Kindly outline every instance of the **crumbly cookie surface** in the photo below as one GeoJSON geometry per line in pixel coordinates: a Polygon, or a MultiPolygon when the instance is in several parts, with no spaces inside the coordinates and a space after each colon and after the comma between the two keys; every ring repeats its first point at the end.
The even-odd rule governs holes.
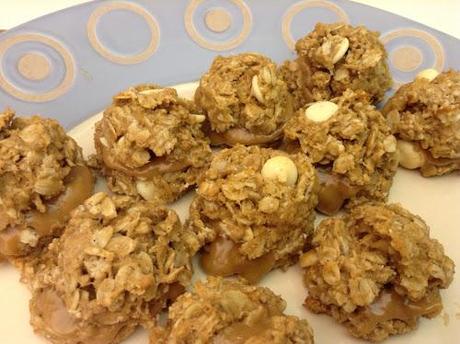
{"type": "Polygon", "coordinates": [[[259,279],[267,272],[276,267],[287,266],[295,263],[299,253],[307,242],[307,238],[313,229],[314,211],[317,201],[317,179],[315,171],[308,159],[302,154],[289,155],[280,151],[253,146],[247,147],[239,145],[229,149],[225,149],[216,154],[198,187],[197,194],[190,207],[188,226],[203,234],[202,241],[208,243],[202,257],[202,265],[209,274],[230,275],[238,273],[253,282],[259,279]],[[268,180],[260,173],[266,161],[276,156],[285,156],[290,158],[297,168],[298,177],[295,185],[288,185],[277,180],[268,180]]]}
{"type": "Polygon", "coordinates": [[[292,116],[292,100],[285,83],[281,78],[275,63],[262,55],[251,53],[243,54],[225,57],[219,56],[213,61],[209,71],[202,76],[199,86],[195,94],[195,100],[198,106],[203,109],[209,122],[209,135],[213,144],[224,144],[232,146],[238,143],[247,145],[256,144],[268,144],[280,139],[283,125],[292,116]]]}
{"type": "Polygon", "coordinates": [[[446,174],[460,169],[460,72],[451,70],[438,75],[433,81],[423,78],[417,78],[412,82],[399,88],[393,97],[389,99],[382,111],[389,118],[394,122],[395,132],[399,139],[413,143],[417,154],[421,154],[421,161],[417,166],[424,177],[446,174]]]}
{"type": "Polygon", "coordinates": [[[429,228],[421,218],[412,214],[397,204],[370,203],[350,209],[346,216],[324,219],[316,230],[312,242],[313,248],[305,253],[299,261],[305,272],[304,279],[309,293],[305,303],[307,308],[317,313],[327,313],[345,325],[352,335],[372,341],[380,341],[391,335],[405,333],[415,329],[420,316],[432,318],[442,311],[442,303],[438,289],[447,288],[453,279],[454,269],[454,262],[445,255],[441,243],[429,237],[429,228]]]}
{"type": "Polygon", "coordinates": [[[155,321],[156,315],[185,290],[185,286],[189,283],[192,275],[191,258],[198,249],[198,240],[195,233],[183,230],[176,212],[150,202],[137,200],[127,196],[116,196],[110,197],[103,193],[97,193],[74,211],[62,237],[53,241],[41,261],[25,268],[25,278],[30,284],[33,295],[30,303],[31,323],[35,331],[54,343],[66,344],[93,343],[117,343],[130,334],[140,323],[150,327],[155,321]]]}
{"type": "Polygon", "coordinates": [[[285,62],[281,69],[284,77],[295,99],[295,110],[312,101],[325,100],[341,95],[346,89],[363,90],[369,94],[371,101],[375,103],[383,99],[384,93],[393,85],[386,60],[387,55],[383,45],[378,38],[378,33],[370,31],[362,26],[355,27],[344,24],[328,24],[318,23],[313,31],[301,39],[297,41],[295,46],[298,57],[295,61],[285,62]]]}
{"type": "Polygon", "coordinates": [[[206,282],[198,282],[193,292],[184,293],[170,308],[167,328],[156,328],[152,331],[150,343],[189,344],[227,343],[242,344],[263,344],[267,343],[282,344],[309,344],[314,343],[312,330],[307,321],[283,314],[286,304],[284,300],[266,288],[247,285],[243,280],[225,280],[221,278],[209,277],[206,282]]]}
{"type": "Polygon", "coordinates": [[[13,111],[8,110],[0,114],[0,254],[12,260],[18,260],[38,254],[55,237],[60,235],[71,210],[91,195],[94,181],[91,172],[85,165],[81,149],[73,139],[66,135],[65,131],[56,121],[35,116],[27,118],[16,117],[13,111]]]}
{"type": "Polygon", "coordinates": [[[288,151],[300,151],[307,155],[318,170],[320,178],[319,204],[317,209],[327,214],[332,214],[338,211],[343,205],[351,205],[364,201],[386,199],[397,167],[396,140],[392,134],[390,126],[384,117],[374,106],[369,103],[367,94],[362,91],[347,90],[343,95],[332,100],[338,107],[337,111],[328,120],[316,122],[308,118],[304,113],[308,107],[300,109],[285,127],[284,149],[288,151]]]}
{"type": "Polygon", "coordinates": [[[192,102],[179,97],[174,89],[157,87],[152,85],[142,85],[129,89],[115,96],[112,105],[104,111],[103,119],[96,124],[95,139],[98,160],[102,168],[102,173],[107,179],[109,188],[116,193],[142,196],[145,200],[167,203],[173,202],[195,184],[200,174],[207,168],[211,153],[208,141],[201,130],[201,124],[205,119],[192,102]]]}

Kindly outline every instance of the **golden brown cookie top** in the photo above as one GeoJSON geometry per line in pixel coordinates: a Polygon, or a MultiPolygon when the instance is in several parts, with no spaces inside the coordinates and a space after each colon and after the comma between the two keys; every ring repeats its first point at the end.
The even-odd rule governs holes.
{"type": "Polygon", "coordinates": [[[141,85],[129,89],[115,96],[113,104],[105,110],[102,120],[96,124],[95,140],[98,154],[103,156],[104,163],[110,168],[133,174],[148,174],[148,170],[156,170],[163,172],[179,170],[186,163],[192,164],[192,161],[185,161],[184,156],[193,156],[190,151],[206,141],[201,130],[201,124],[205,119],[194,106],[193,102],[178,97],[176,90],[169,88],[162,88],[152,85],[141,85]]]}
{"type": "Polygon", "coordinates": [[[209,277],[207,281],[197,283],[193,292],[189,292],[179,297],[175,303],[170,307],[168,324],[166,328],[155,328],[151,334],[151,343],[172,343],[176,344],[197,343],[236,343],[240,344],[249,343],[259,344],[266,343],[306,343],[313,343],[313,332],[306,320],[300,320],[296,317],[282,314],[286,306],[285,301],[266,288],[247,285],[243,280],[226,280],[219,278],[209,277]]]}
{"type": "Polygon", "coordinates": [[[353,208],[342,217],[329,218],[322,221],[315,232],[312,242],[312,248],[301,257],[300,264],[305,270],[305,280],[309,295],[325,305],[337,306],[347,313],[351,313],[360,307],[371,305],[385,289],[390,289],[402,297],[414,302],[422,300],[434,290],[448,287],[454,276],[454,262],[444,254],[444,249],[437,240],[430,238],[428,225],[419,217],[412,214],[396,204],[370,203],[353,208]]]}
{"type": "MultiPolygon", "coordinates": [[[[362,189],[380,183],[377,179],[381,177],[390,181],[397,168],[396,151],[396,140],[387,121],[377,109],[369,103],[368,97],[365,92],[347,90],[343,95],[328,101],[321,101],[309,104],[298,111],[285,127],[285,149],[289,151],[301,151],[308,156],[320,171],[320,180],[322,175],[330,175],[338,177],[352,189],[355,195],[362,189]]],[[[366,192],[366,196],[384,199],[390,185],[381,188],[382,195],[371,196],[372,192],[366,192]]]]}
{"type": "Polygon", "coordinates": [[[128,320],[139,321],[146,320],[153,321],[155,316],[165,305],[165,298],[170,288],[185,287],[189,282],[192,274],[191,267],[191,258],[199,248],[195,233],[183,230],[177,214],[173,211],[149,202],[136,200],[127,196],[109,196],[103,193],[97,193],[74,211],[62,237],[52,242],[47,253],[40,264],[30,267],[29,273],[35,273],[30,280],[36,296],[44,290],[51,290],[62,300],[67,311],[73,316],[94,323],[105,324],[107,317],[115,317],[119,323],[128,320]]]}
{"type": "Polygon", "coordinates": [[[308,56],[309,60],[316,67],[323,67],[332,70],[341,65],[347,68],[353,68],[359,70],[364,70],[376,66],[379,61],[386,58],[386,52],[384,46],[378,39],[379,35],[378,32],[370,31],[363,26],[354,27],[350,25],[340,23],[330,24],[318,23],[313,31],[304,37],[298,40],[295,47],[299,56],[308,56]]]}
{"type": "Polygon", "coordinates": [[[372,102],[377,102],[383,99],[385,91],[391,87],[392,82],[386,60],[387,56],[384,46],[378,39],[379,33],[373,32],[362,26],[355,27],[341,23],[330,24],[318,23],[313,31],[296,42],[296,50],[299,58],[294,62],[285,64],[283,68],[285,76],[291,84],[299,77],[300,83],[299,87],[308,89],[306,93],[302,90],[294,90],[294,93],[305,93],[301,98],[305,101],[318,100],[325,100],[340,95],[348,89],[367,91],[372,102]]]}
{"type": "Polygon", "coordinates": [[[400,87],[393,97],[389,99],[382,111],[392,122],[397,136],[403,141],[401,149],[410,144],[414,145],[414,153],[407,156],[406,149],[400,153],[403,153],[401,164],[408,168],[421,168],[422,175],[427,176],[444,174],[460,168],[460,72],[451,70],[440,74],[432,80],[422,77],[418,77],[412,82],[400,87]],[[414,158],[410,159],[413,154],[414,158]]]}
{"type": "Polygon", "coordinates": [[[0,114],[0,253],[9,256],[23,256],[45,243],[45,238],[57,235],[57,229],[71,210],[89,196],[92,190],[93,180],[91,173],[85,166],[81,149],[71,137],[67,136],[64,130],[56,121],[35,116],[26,118],[16,117],[13,111],[8,110],[0,114]]]}
{"type": "Polygon", "coordinates": [[[176,90],[152,85],[141,85],[129,89],[115,96],[113,104],[105,110],[102,120],[97,123],[94,137],[98,161],[103,175],[107,178],[109,188],[114,192],[134,196],[140,196],[146,200],[165,203],[173,202],[197,182],[198,177],[207,166],[211,157],[210,143],[201,130],[202,123],[205,119],[192,102],[178,97],[176,90]]]}
{"type": "MultiPolygon", "coordinates": [[[[292,236],[294,231],[309,232],[313,214],[313,209],[317,201],[316,192],[317,174],[308,159],[301,154],[290,155],[280,151],[253,146],[249,147],[239,145],[229,149],[224,149],[215,155],[197,190],[197,197],[190,209],[192,221],[204,222],[205,228],[213,228],[216,234],[220,234],[242,244],[241,249],[250,257],[257,257],[273,249],[282,241],[287,241],[283,237],[291,231],[292,236]],[[267,170],[267,162],[277,159],[282,156],[294,170],[294,176],[279,179],[276,174],[272,175],[267,170]],[[293,184],[288,184],[291,177],[293,184]]],[[[284,173],[284,167],[278,168],[284,173]]]]}
{"type": "MultiPolygon", "coordinates": [[[[276,64],[271,60],[263,55],[251,53],[224,57],[218,56],[213,62],[209,71],[202,76],[199,87],[195,95],[195,100],[207,115],[212,131],[221,134],[231,129],[243,131],[248,135],[272,135],[277,134],[272,140],[278,139],[280,129],[292,114],[292,106],[287,86],[278,73],[276,64]]],[[[242,133],[235,132],[233,145],[237,142],[243,143],[242,133]]]]}

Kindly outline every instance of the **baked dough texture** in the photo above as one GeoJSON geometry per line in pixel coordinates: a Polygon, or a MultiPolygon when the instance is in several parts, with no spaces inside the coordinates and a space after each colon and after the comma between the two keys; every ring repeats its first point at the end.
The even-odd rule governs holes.
{"type": "Polygon", "coordinates": [[[300,109],[285,127],[285,141],[282,148],[287,151],[294,152],[299,151],[308,156],[318,170],[321,184],[319,194],[319,210],[327,214],[332,214],[339,210],[343,204],[350,206],[365,201],[374,200],[383,201],[387,198],[398,163],[396,153],[396,140],[392,133],[391,128],[384,117],[374,106],[369,103],[368,95],[363,91],[356,91],[346,90],[343,95],[332,100],[338,107],[336,113],[326,120],[321,122],[316,122],[308,118],[305,114],[307,107],[300,109]]]}
{"type": "Polygon", "coordinates": [[[151,334],[150,344],[201,344],[222,343],[245,344],[263,344],[267,343],[280,344],[314,344],[313,332],[307,321],[296,317],[283,314],[286,305],[285,301],[267,288],[248,285],[242,280],[225,280],[221,278],[210,277],[204,282],[197,282],[193,292],[188,292],[179,297],[175,303],[170,307],[168,322],[166,328],[156,327],[151,334]]]}
{"type": "Polygon", "coordinates": [[[55,237],[60,235],[69,216],[70,211],[91,195],[94,181],[91,171],[87,168],[83,159],[81,149],[71,137],[67,136],[64,130],[56,121],[37,116],[27,117],[16,117],[13,111],[7,110],[0,114],[0,254],[13,261],[20,261],[40,254],[43,249],[55,237]]]}
{"type": "MultiPolygon", "coordinates": [[[[276,267],[286,267],[295,263],[299,254],[308,242],[308,238],[311,234],[315,216],[314,209],[317,203],[317,179],[315,171],[310,162],[303,154],[289,154],[276,150],[254,146],[247,147],[239,145],[232,148],[222,150],[214,156],[209,169],[204,175],[197,190],[197,194],[190,207],[190,217],[186,226],[203,235],[202,239],[204,243],[212,243],[223,239],[228,244],[233,245],[233,253],[246,263],[254,262],[257,272],[253,277],[249,271],[247,278],[254,282],[267,272],[276,267]],[[264,178],[261,171],[266,161],[275,156],[289,157],[294,163],[298,172],[296,183],[291,186],[279,181],[264,178]]],[[[224,265],[229,262],[221,255],[219,264],[224,265]]]]}
{"type": "Polygon", "coordinates": [[[192,102],[178,97],[176,90],[169,88],[163,88],[153,85],[140,85],[128,89],[114,97],[113,104],[105,110],[102,120],[97,123],[94,136],[98,162],[102,173],[107,179],[109,188],[114,192],[133,196],[138,195],[150,201],[169,203],[174,201],[195,185],[200,174],[207,168],[211,154],[208,140],[201,130],[201,124],[205,119],[192,102]]]}
{"type": "Polygon", "coordinates": [[[106,344],[118,343],[132,332],[140,324],[149,327],[155,323],[157,314],[181,293],[189,283],[192,275],[191,258],[199,248],[196,234],[183,229],[177,214],[173,211],[153,203],[134,199],[128,196],[109,196],[104,193],[97,193],[74,211],[63,235],[52,242],[40,262],[29,266],[25,272],[25,278],[29,283],[33,295],[30,303],[31,323],[35,331],[53,343],[66,344],[106,344]]]}
{"type": "Polygon", "coordinates": [[[316,230],[312,242],[312,248],[301,257],[300,263],[304,270],[304,280],[309,293],[304,306],[316,313],[326,313],[345,325],[353,336],[373,341],[380,341],[391,335],[406,333],[415,329],[420,317],[432,318],[441,312],[443,306],[438,290],[447,288],[452,281],[454,272],[454,262],[445,255],[443,247],[437,240],[430,238],[428,226],[420,217],[412,214],[397,204],[369,203],[351,209],[342,217],[334,217],[323,220],[316,230]]]}
{"type": "Polygon", "coordinates": [[[326,100],[339,96],[347,89],[358,90],[363,90],[368,93],[372,102],[376,103],[382,100],[386,91],[391,87],[392,81],[387,62],[387,54],[383,45],[379,40],[379,33],[370,31],[363,26],[353,26],[340,23],[330,24],[318,23],[313,31],[297,41],[295,47],[298,56],[296,60],[285,62],[280,69],[289,87],[290,92],[294,95],[294,108],[298,109],[313,101],[326,100]]]}
{"type": "Polygon", "coordinates": [[[417,151],[423,155],[420,171],[423,176],[428,177],[446,174],[460,169],[460,71],[449,70],[440,74],[431,82],[424,78],[417,78],[412,82],[402,86],[388,101],[382,110],[392,123],[398,139],[413,143],[417,151]]]}
{"type": "Polygon", "coordinates": [[[207,117],[209,127],[208,132],[212,143],[217,145],[222,144],[232,146],[238,143],[248,145],[258,144],[265,145],[271,144],[281,138],[283,125],[292,115],[292,100],[286,84],[281,77],[274,62],[263,55],[252,53],[243,54],[224,57],[220,56],[215,58],[209,70],[201,78],[195,97],[196,104],[203,110],[207,117]]]}

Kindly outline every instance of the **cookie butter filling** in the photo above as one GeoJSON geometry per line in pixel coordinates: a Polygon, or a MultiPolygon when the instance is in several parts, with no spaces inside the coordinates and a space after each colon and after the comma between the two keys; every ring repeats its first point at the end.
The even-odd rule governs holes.
{"type": "Polygon", "coordinates": [[[324,214],[331,215],[340,210],[346,200],[356,195],[358,191],[358,188],[350,185],[341,177],[332,175],[319,171],[318,173],[320,181],[320,186],[318,196],[318,202],[317,209],[324,214]]]}
{"type": "Polygon", "coordinates": [[[360,326],[365,326],[370,332],[379,324],[391,320],[400,320],[406,322],[411,322],[416,321],[419,316],[427,316],[439,314],[442,309],[442,304],[439,292],[436,292],[432,297],[413,302],[393,291],[386,290],[380,295],[379,299],[368,307],[358,316],[359,320],[360,326]]]}
{"type": "Polygon", "coordinates": [[[181,161],[170,161],[166,156],[159,157],[155,157],[154,160],[141,167],[137,168],[128,168],[116,161],[111,153],[105,146],[102,142],[101,138],[99,138],[102,148],[102,157],[105,164],[108,168],[125,173],[127,175],[134,177],[147,178],[151,177],[156,174],[171,173],[181,171],[189,167],[191,162],[185,159],[181,161]]]}
{"type": "Polygon", "coordinates": [[[270,333],[271,323],[266,319],[259,319],[256,323],[249,325],[245,323],[241,322],[235,323],[226,328],[216,336],[213,339],[212,344],[244,344],[252,338],[262,338],[270,333]]]}
{"type": "Polygon", "coordinates": [[[274,254],[271,252],[254,259],[250,259],[242,254],[240,253],[239,246],[231,240],[223,237],[219,237],[214,241],[205,247],[201,259],[201,265],[207,274],[227,277],[236,274],[238,274],[243,277],[251,283],[255,283],[260,280],[263,276],[273,268],[276,260],[274,254]]]}
{"type": "Polygon", "coordinates": [[[262,145],[272,143],[280,139],[281,139],[283,130],[282,128],[279,129],[270,134],[256,134],[252,133],[245,129],[241,128],[233,128],[221,133],[213,131],[209,131],[208,134],[212,145],[220,145],[224,144],[232,146],[237,144],[250,145],[262,145]]]}
{"type": "Polygon", "coordinates": [[[50,331],[56,336],[69,339],[69,343],[76,343],[75,338],[77,336],[85,338],[84,344],[112,343],[116,339],[119,333],[123,330],[125,323],[116,323],[99,326],[95,324],[87,326],[83,329],[78,326],[78,319],[67,310],[64,303],[54,290],[44,290],[36,296],[32,305],[41,320],[50,331]]]}
{"type": "Polygon", "coordinates": [[[70,214],[71,211],[79,205],[91,195],[93,189],[94,179],[90,170],[84,166],[74,166],[65,180],[66,186],[64,193],[48,204],[46,212],[42,213],[36,210],[30,211],[26,216],[25,220],[27,228],[23,227],[10,227],[0,232],[0,253],[6,256],[17,256],[24,253],[22,249],[24,244],[36,245],[37,241],[41,238],[53,235],[54,231],[64,223],[70,214]]]}

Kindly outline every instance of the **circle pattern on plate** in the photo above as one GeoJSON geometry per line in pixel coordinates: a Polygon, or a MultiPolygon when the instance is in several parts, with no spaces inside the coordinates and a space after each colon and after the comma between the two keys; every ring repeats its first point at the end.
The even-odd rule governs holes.
{"type": "Polygon", "coordinates": [[[73,84],[75,75],[75,67],[72,55],[62,44],[53,38],[42,34],[34,33],[28,33],[26,34],[21,34],[10,37],[0,42],[0,87],[9,94],[21,100],[32,102],[44,102],[53,100],[66,93],[73,84]],[[14,61],[16,66],[14,69],[5,69],[4,67],[9,61],[14,61]]]}
{"type": "MultiPolygon", "coordinates": [[[[102,5],[92,12],[87,23],[87,36],[93,48],[102,56],[109,61],[120,64],[135,64],[144,61],[154,54],[158,46],[160,37],[160,30],[156,19],[146,10],[141,6],[130,3],[124,3],[118,2],[116,3],[110,3],[102,5]],[[107,28],[106,32],[109,31],[109,38],[104,41],[103,36],[104,30],[97,25],[108,16],[118,14],[115,12],[128,12],[135,15],[131,20],[123,24],[129,26],[130,24],[135,25],[135,19],[141,19],[147,25],[147,29],[145,33],[148,37],[146,47],[142,47],[140,52],[129,53],[127,54],[117,52],[113,44],[115,41],[116,46],[121,47],[128,41],[117,41],[117,37],[113,34],[110,35],[110,28],[107,28]]],[[[129,27],[124,27],[123,32],[129,34],[129,27]]],[[[139,26],[135,26],[137,30],[133,30],[138,34],[139,30],[139,26]]],[[[139,47],[131,47],[135,50],[139,50],[139,47]]],[[[139,40],[130,40],[130,44],[134,42],[139,40]]]]}
{"type": "Polygon", "coordinates": [[[38,53],[26,53],[19,59],[17,64],[17,68],[20,74],[25,78],[32,80],[43,80],[49,75],[51,67],[49,62],[47,58],[43,55],[38,53]]]}
{"type": "MultiPolygon", "coordinates": [[[[285,42],[290,49],[293,50],[295,49],[295,44],[296,40],[293,36],[291,28],[293,20],[295,17],[306,10],[317,9],[324,9],[333,14],[338,22],[348,23],[349,21],[348,15],[346,13],[342,8],[335,4],[328,1],[323,0],[319,0],[313,1],[308,0],[296,3],[289,8],[284,14],[282,20],[282,35],[285,42]]],[[[313,19],[316,22],[322,21],[322,18],[317,18],[317,17],[313,19]]]]}
{"type": "Polygon", "coordinates": [[[208,11],[205,16],[205,23],[209,30],[213,31],[217,33],[225,32],[231,25],[232,19],[231,14],[222,8],[216,8],[208,11]]]}
{"type": "Polygon", "coordinates": [[[184,16],[184,21],[186,30],[189,35],[196,43],[202,47],[210,50],[219,51],[229,50],[235,48],[245,41],[251,31],[252,25],[252,15],[250,9],[244,1],[240,0],[230,0],[219,5],[222,7],[212,7],[206,6],[206,0],[191,0],[186,9],[184,16]],[[201,13],[204,8],[208,10],[205,13],[201,13]],[[201,25],[200,21],[204,22],[205,26],[201,25]],[[237,18],[241,18],[241,24],[237,18]]]}
{"type": "Polygon", "coordinates": [[[436,37],[429,33],[419,29],[407,28],[402,29],[398,29],[382,35],[380,39],[384,45],[389,55],[389,61],[390,71],[393,76],[394,82],[393,88],[395,89],[405,83],[412,81],[418,72],[424,69],[433,68],[439,71],[443,70],[445,62],[445,54],[443,46],[436,37]]]}

